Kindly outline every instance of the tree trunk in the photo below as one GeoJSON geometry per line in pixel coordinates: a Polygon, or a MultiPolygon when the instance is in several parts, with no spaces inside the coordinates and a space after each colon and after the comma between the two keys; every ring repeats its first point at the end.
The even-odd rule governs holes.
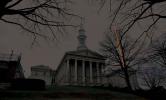
{"type": "Polygon", "coordinates": [[[125,78],[126,83],[129,90],[133,90],[132,89],[129,76],[127,68],[124,68],[124,72],[125,78]]]}

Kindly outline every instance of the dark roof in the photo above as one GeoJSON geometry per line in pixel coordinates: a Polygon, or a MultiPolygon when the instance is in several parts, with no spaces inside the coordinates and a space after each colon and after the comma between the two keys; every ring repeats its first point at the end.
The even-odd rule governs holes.
{"type": "Polygon", "coordinates": [[[5,54],[1,53],[0,56],[0,61],[15,61],[19,60],[21,56],[20,55],[12,54],[5,54]]]}

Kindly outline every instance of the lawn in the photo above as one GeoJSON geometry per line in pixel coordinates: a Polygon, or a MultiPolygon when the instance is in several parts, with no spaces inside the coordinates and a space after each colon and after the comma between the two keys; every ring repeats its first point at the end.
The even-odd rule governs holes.
{"type": "Polygon", "coordinates": [[[64,87],[49,87],[45,90],[41,91],[28,91],[10,90],[0,91],[0,100],[146,100],[142,98],[131,94],[116,92],[105,89],[100,88],[84,87],[66,87],[62,86],[64,87]]]}

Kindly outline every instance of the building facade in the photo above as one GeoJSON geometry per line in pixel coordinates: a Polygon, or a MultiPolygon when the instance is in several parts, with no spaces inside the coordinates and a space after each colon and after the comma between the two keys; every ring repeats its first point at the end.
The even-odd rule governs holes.
{"type": "Polygon", "coordinates": [[[36,79],[40,79],[45,81],[46,85],[51,85],[53,80],[53,75],[54,71],[50,68],[48,66],[42,65],[38,65],[36,66],[32,66],[31,69],[31,74],[29,78],[36,79]]]}
{"type": "Polygon", "coordinates": [[[21,55],[17,55],[13,54],[13,52],[10,54],[0,54],[0,83],[7,83],[13,80],[13,79],[20,78],[24,78],[24,75],[22,66],[20,62],[21,60],[21,55]]]}
{"type": "Polygon", "coordinates": [[[78,50],[66,52],[58,67],[56,71],[55,78],[55,85],[68,85],[85,86],[98,86],[104,84],[102,83],[103,77],[102,70],[104,69],[104,65],[105,59],[103,56],[98,53],[95,52],[88,49],[85,42],[86,41],[86,37],[84,29],[81,27],[79,31],[78,40],[79,43],[77,49],[78,50]]]}

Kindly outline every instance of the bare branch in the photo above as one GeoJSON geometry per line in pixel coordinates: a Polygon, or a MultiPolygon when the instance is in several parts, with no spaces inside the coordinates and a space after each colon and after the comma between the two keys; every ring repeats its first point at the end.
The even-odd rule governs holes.
{"type": "Polygon", "coordinates": [[[32,5],[26,5],[25,7],[21,6],[18,5],[22,4],[26,4],[25,1],[26,0],[5,0],[7,1],[2,0],[1,2],[0,0],[0,20],[1,20],[7,23],[13,24],[18,26],[29,33],[34,34],[34,40],[36,40],[36,37],[45,34],[43,38],[45,39],[46,35],[48,38],[46,39],[49,39],[50,34],[51,35],[54,37],[52,37],[53,39],[56,38],[56,35],[60,34],[64,28],[65,27],[77,27],[79,26],[73,23],[69,23],[68,20],[74,17],[74,18],[78,19],[79,22],[82,17],[81,17],[75,14],[74,14],[67,9],[65,5],[71,3],[71,1],[69,0],[30,0],[32,3],[32,5]],[[22,21],[11,20],[7,19],[10,18],[14,17],[12,18],[19,17],[22,19],[18,19],[22,21]],[[51,32],[43,33],[41,32],[45,32],[45,29],[43,29],[43,27],[45,28],[51,32]],[[55,31],[59,31],[58,34],[56,33],[55,32],[55,31]],[[6,17],[6,16],[10,16],[11,17],[6,17]]]}

